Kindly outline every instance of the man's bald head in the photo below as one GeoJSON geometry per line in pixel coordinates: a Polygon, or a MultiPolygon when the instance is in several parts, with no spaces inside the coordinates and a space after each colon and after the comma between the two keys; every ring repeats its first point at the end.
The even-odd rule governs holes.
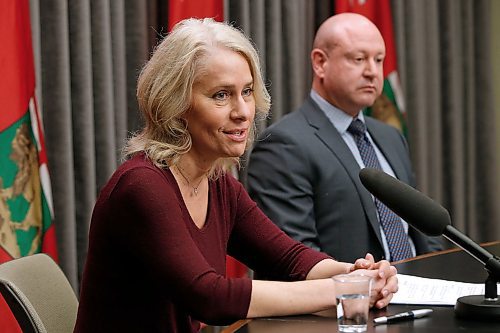
{"type": "Polygon", "coordinates": [[[354,32],[358,33],[360,32],[371,35],[374,35],[383,40],[382,36],[376,25],[363,15],[352,13],[342,13],[332,16],[323,22],[317,31],[313,44],[313,48],[318,48],[329,51],[344,40],[349,35],[354,32]]]}
{"type": "Polygon", "coordinates": [[[329,18],[319,28],[316,35],[311,53],[311,58],[314,76],[312,88],[322,97],[331,104],[349,115],[356,116],[362,108],[372,105],[375,100],[381,93],[383,85],[383,62],[385,55],[385,43],[379,30],[371,21],[362,15],[351,13],[342,13],[329,18]]]}

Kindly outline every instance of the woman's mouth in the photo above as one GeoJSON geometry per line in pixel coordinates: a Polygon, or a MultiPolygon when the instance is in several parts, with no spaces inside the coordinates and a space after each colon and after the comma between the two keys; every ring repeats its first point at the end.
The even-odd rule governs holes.
{"type": "Polygon", "coordinates": [[[228,136],[231,140],[238,142],[242,142],[246,141],[247,135],[247,129],[235,129],[233,130],[227,130],[223,131],[224,134],[228,136]]]}

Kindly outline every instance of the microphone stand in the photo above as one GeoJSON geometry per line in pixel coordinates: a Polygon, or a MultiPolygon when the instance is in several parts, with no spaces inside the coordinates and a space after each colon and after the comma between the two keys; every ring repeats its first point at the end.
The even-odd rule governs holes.
{"type": "Polygon", "coordinates": [[[498,298],[497,285],[500,281],[500,258],[493,255],[478,245],[469,238],[451,226],[447,226],[443,236],[461,248],[483,264],[488,273],[488,277],[485,281],[485,295],[471,295],[458,298],[454,309],[457,317],[471,320],[490,321],[496,321],[500,320],[500,299],[498,298]]]}
{"type": "Polygon", "coordinates": [[[447,210],[440,206],[432,200],[408,185],[390,176],[379,170],[371,168],[364,168],[359,173],[362,184],[376,197],[403,219],[420,231],[429,236],[435,236],[442,235],[483,264],[489,275],[485,283],[485,295],[475,295],[460,297],[455,306],[455,312],[458,317],[479,320],[500,320],[500,301],[497,294],[497,284],[500,280],[500,259],[487,251],[451,225],[450,216],[447,210]]]}

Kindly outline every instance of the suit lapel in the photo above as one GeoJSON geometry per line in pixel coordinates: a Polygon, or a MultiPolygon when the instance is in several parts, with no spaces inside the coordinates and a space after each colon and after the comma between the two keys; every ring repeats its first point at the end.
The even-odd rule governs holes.
{"type": "Polygon", "coordinates": [[[366,214],[371,225],[382,247],[382,242],[376,209],[371,195],[360,182],[359,175],[360,168],[354,157],[343,139],[334,126],[313,100],[309,96],[306,101],[301,111],[308,123],[315,131],[316,136],[320,139],[338,159],[353,182],[359,195],[366,214]]]}

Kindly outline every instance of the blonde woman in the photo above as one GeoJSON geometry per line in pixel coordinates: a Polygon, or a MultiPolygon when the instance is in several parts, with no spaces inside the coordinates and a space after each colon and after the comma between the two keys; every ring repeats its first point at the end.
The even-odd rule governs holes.
{"type": "Polygon", "coordinates": [[[375,280],[372,306],[385,307],[398,287],[394,269],[385,261],[375,263],[369,255],[353,264],[338,262],[326,255],[308,248],[285,235],[266,217],[249,197],[243,186],[226,171],[227,166],[233,165],[245,151],[253,137],[254,118],[267,115],[270,105],[270,98],[264,86],[256,51],[242,33],[229,25],[208,20],[189,19],[179,23],[157,48],[139,76],[137,95],[145,123],[144,129],[129,140],[125,150],[126,161],[120,166],[100,193],[92,218],[88,255],[83,276],[76,332],[128,331],[133,332],[198,332],[202,323],[221,325],[243,318],[311,313],[333,308],[335,304],[334,287],[331,276],[365,267],[375,280]],[[243,278],[226,278],[225,273],[225,254],[230,254],[252,268],[282,281],[262,281],[243,278]]]}

